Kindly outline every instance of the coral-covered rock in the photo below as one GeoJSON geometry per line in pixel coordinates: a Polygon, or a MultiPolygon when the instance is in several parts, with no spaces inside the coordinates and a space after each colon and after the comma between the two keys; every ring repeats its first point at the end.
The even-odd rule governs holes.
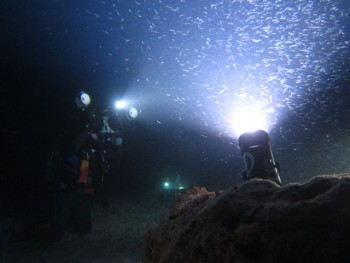
{"type": "Polygon", "coordinates": [[[150,230],[145,237],[145,250],[142,262],[275,262],[349,262],[350,232],[350,174],[322,176],[315,177],[305,184],[289,184],[281,187],[271,181],[255,179],[239,184],[212,197],[196,203],[181,213],[163,220],[156,228],[150,230]]]}
{"type": "Polygon", "coordinates": [[[192,208],[200,203],[202,203],[208,199],[208,198],[215,197],[216,193],[214,192],[208,192],[206,188],[204,187],[200,187],[196,186],[190,189],[184,194],[180,192],[176,194],[176,199],[175,208],[173,212],[169,217],[173,219],[178,216],[184,213],[188,210],[192,208]]]}

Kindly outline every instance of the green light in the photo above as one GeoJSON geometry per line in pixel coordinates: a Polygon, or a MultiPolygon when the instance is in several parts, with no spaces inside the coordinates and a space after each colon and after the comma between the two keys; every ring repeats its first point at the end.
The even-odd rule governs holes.
{"type": "Polygon", "coordinates": [[[170,186],[169,182],[165,182],[164,184],[164,188],[167,188],[167,190],[170,186]]]}

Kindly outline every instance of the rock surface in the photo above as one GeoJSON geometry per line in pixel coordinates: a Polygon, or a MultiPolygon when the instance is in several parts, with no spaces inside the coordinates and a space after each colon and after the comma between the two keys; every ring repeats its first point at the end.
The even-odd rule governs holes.
{"type": "Polygon", "coordinates": [[[260,262],[349,262],[350,236],[350,173],[340,175],[328,175],[315,177],[305,184],[289,184],[281,187],[271,181],[255,179],[237,185],[201,202],[184,211],[161,221],[157,227],[150,230],[145,237],[145,250],[142,262],[260,262]]]}

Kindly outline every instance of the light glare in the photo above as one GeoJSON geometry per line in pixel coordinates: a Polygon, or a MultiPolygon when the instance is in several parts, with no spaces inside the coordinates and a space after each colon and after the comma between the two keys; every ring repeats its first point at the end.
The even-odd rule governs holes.
{"type": "Polygon", "coordinates": [[[231,126],[235,134],[235,136],[239,137],[243,133],[261,129],[262,130],[268,131],[268,127],[267,114],[261,109],[257,107],[244,107],[246,108],[241,108],[237,110],[232,114],[231,121],[231,126]]]}
{"type": "Polygon", "coordinates": [[[126,101],[118,101],[115,103],[115,107],[118,109],[122,109],[125,108],[126,104],[127,105],[126,101]]]}

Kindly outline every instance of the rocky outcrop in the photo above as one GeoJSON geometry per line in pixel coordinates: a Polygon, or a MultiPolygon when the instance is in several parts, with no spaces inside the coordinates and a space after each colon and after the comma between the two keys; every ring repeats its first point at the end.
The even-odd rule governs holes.
{"type": "Polygon", "coordinates": [[[244,182],[222,192],[203,198],[203,192],[199,203],[195,202],[184,210],[178,210],[165,219],[155,228],[149,230],[145,237],[145,248],[143,262],[248,262],[349,262],[350,240],[350,174],[316,176],[305,184],[289,184],[281,187],[271,181],[256,179],[244,182]]]}

